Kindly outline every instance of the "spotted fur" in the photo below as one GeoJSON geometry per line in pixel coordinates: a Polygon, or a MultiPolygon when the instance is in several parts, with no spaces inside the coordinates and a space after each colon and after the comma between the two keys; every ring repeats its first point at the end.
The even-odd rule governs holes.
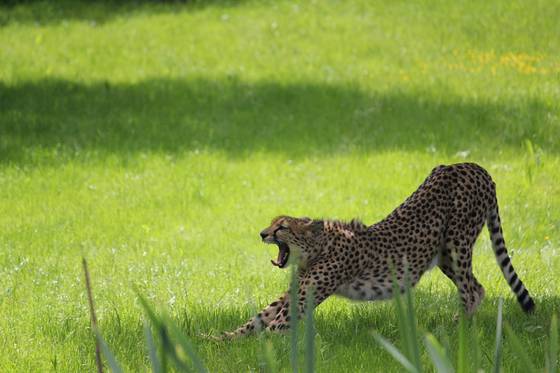
{"type": "MultiPolygon", "coordinates": [[[[333,294],[357,300],[371,300],[386,299],[392,296],[394,278],[402,292],[405,285],[405,273],[409,274],[411,286],[415,285],[426,271],[437,265],[456,286],[467,314],[473,314],[485,296],[484,289],[472,273],[472,260],[473,246],[484,225],[487,225],[498,265],[524,311],[529,312],[534,309],[534,302],[513,267],[505,245],[498,208],[494,183],[485,169],[472,163],[436,167],[416,191],[388,216],[380,222],[368,227],[357,220],[346,223],[338,221],[281,216],[273,220],[270,226],[260,234],[265,242],[288,245],[291,257],[298,256],[298,309],[300,316],[304,312],[305,296],[312,287],[316,306],[333,294]]],[[[234,332],[224,333],[225,338],[237,337],[262,329],[274,331],[287,329],[289,325],[289,297],[286,293],[234,332]]]]}

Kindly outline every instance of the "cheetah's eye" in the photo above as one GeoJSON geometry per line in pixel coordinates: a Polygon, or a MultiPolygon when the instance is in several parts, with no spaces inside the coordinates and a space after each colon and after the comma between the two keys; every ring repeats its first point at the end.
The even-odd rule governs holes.
{"type": "Polygon", "coordinates": [[[289,229],[287,226],[279,225],[281,226],[279,226],[275,229],[274,234],[278,233],[277,232],[289,229]]]}

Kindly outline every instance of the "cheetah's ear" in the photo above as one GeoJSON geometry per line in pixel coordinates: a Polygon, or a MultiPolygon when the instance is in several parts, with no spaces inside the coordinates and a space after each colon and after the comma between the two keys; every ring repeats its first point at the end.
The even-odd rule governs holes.
{"type": "Polygon", "coordinates": [[[273,225],[278,222],[282,220],[287,220],[289,217],[285,215],[279,215],[272,219],[270,225],[273,225]]]}
{"type": "Polygon", "coordinates": [[[324,226],[324,224],[322,220],[313,220],[308,218],[304,218],[302,219],[307,219],[304,224],[305,230],[309,232],[314,234],[319,232],[323,230],[324,226]]]}

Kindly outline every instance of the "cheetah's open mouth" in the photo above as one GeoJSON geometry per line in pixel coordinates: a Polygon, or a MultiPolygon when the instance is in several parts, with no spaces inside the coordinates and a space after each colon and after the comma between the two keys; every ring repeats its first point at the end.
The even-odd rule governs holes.
{"type": "Polygon", "coordinates": [[[279,268],[283,268],[287,265],[290,252],[289,247],[286,243],[281,242],[277,242],[277,243],[279,250],[278,257],[276,261],[272,260],[271,261],[272,264],[279,267],[279,268]]]}

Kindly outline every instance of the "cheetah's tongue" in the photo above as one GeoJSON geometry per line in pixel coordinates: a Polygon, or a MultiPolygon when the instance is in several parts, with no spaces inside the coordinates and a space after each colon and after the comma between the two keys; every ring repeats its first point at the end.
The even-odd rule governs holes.
{"type": "Polygon", "coordinates": [[[287,244],[283,243],[279,243],[278,245],[279,251],[278,256],[276,261],[272,260],[271,261],[272,264],[281,268],[285,267],[288,261],[289,255],[289,247],[287,244]]]}

